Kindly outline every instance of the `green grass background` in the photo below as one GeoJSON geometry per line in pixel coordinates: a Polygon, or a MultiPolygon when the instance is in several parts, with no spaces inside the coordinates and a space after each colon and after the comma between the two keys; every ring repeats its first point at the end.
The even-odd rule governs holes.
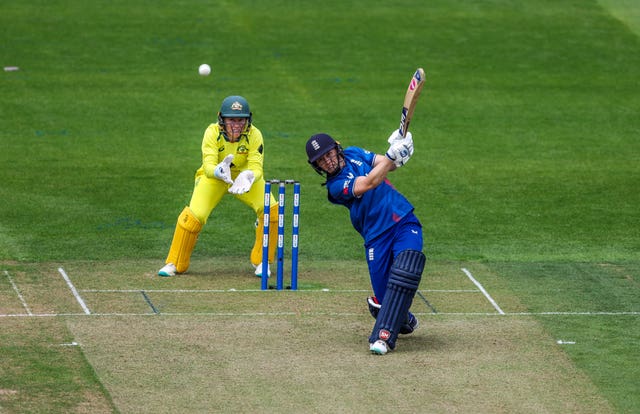
{"type": "MultiPolygon", "coordinates": [[[[362,259],[361,240],[350,227],[346,210],[328,203],[319,177],[307,166],[303,144],[312,133],[329,132],[346,145],[358,145],[383,153],[387,135],[397,127],[402,96],[411,73],[420,65],[426,69],[427,83],[411,126],[417,150],[409,164],[391,175],[392,182],[411,199],[425,227],[426,252],[431,262],[482,262],[496,277],[492,289],[509,286],[529,310],[639,312],[640,206],[640,40],[638,36],[638,6],[632,2],[602,1],[367,1],[310,3],[286,1],[66,1],[4,1],[0,7],[0,66],[20,66],[19,72],[0,72],[0,260],[7,264],[49,262],[155,260],[151,273],[163,263],[177,216],[189,199],[202,135],[226,95],[243,94],[251,104],[255,123],[266,137],[265,176],[302,181],[301,261],[339,263],[362,259]],[[197,66],[206,62],[214,69],[210,77],[198,77],[197,66]]],[[[589,350],[566,351],[622,413],[640,408],[638,376],[638,314],[620,318],[539,317],[550,333],[570,332],[599,339],[589,350]]],[[[253,213],[231,198],[216,209],[201,235],[192,260],[226,256],[236,260],[253,245],[253,213]]]]}

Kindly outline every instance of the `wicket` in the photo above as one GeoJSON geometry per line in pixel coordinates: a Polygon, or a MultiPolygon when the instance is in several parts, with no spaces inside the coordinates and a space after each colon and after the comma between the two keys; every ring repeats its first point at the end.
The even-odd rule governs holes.
{"type": "Polygon", "coordinates": [[[263,225],[264,229],[263,236],[262,272],[261,289],[265,290],[269,289],[268,280],[268,274],[269,228],[270,218],[271,188],[272,184],[278,184],[278,236],[276,260],[277,264],[276,289],[281,291],[284,287],[284,248],[285,228],[284,224],[285,212],[285,201],[286,185],[293,185],[292,232],[291,261],[291,281],[290,290],[297,290],[298,266],[299,213],[300,201],[300,182],[293,180],[267,180],[265,183],[264,202],[263,225]]]}

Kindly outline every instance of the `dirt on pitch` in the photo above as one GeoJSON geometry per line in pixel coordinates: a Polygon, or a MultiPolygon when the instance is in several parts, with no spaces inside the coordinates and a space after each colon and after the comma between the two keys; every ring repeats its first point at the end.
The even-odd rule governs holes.
{"type": "Polygon", "coordinates": [[[172,412],[335,412],[360,412],[371,406],[382,412],[558,413],[563,412],[603,413],[612,411],[588,380],[577,371],[536,322],[528,318],[446,318],[423,317],[421,329],[412,336],[400,340],[397,350],[383,357],[370,355],[367,350],[367,337],[372,322],[364,315],[302,315],[100,317],[69,319],[68,325],[121,412],[151,413],[172,412]]]}
{"type": "MultiPolygon", "coordinates": [[[[572,364],[564,352],[532,316],[499,316],[477,294],[465,292],[455,295],[425,290],[421,292],[429,303],[417,298],[412,308],[422,322],[418,332],[400,339],[396,350],[385,356],[369,355],[367,338],[374,322],[364,306],[369,286],[360,264],[345,263],[338,274],[334,268],[303,268],[300,292],[250,290],[260,285],[254,276],[238,276],[238,271],[217,263],[197,263],[189,275],[167,280],[154,276],[152,262],[95,265],[88,263],[68,263],[63,266],[92,314],[84,314],[55,266],[40,265],[12,276],[32,310],[60,312],[62,316],[38,318],[41,324],[50,320],[67,327],[64,341],[74,341],[105,392],[105,397],[121,413],[230,412],[267,412],[290,413],[325,412],[348,413],[374,410],[383,412],[488,413],[601,413],[614,412],[589,379],[572,364]],[[41,276],[45,290],[37,283],[41,276]],[[480,313],[468,312],[479,307],[480,313]]],[[[468,281],[459,275],[459,264],[432,264],[425,278],[432,290],[447,286],[462,290],[468,281]]],[[[36,334],[28,332],[30,317],[23,317],[25,330],[19,333],[21,341],[39,340],[36,334]]],[[[498,302],[517,304],[504,290],[497,293],[498,302]]],[[[17,300],[13,312],[21,311],[17,300]]]]}

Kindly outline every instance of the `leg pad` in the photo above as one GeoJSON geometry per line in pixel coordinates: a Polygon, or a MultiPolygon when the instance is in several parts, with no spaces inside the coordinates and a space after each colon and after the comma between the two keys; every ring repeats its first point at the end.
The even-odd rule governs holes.
{"type": "Polygon", "coordinates": [[[190,257],[194,248],[200,231],[203,225],[195,215],[191,211],[189,207],[185,207],[179,217],[176,226],[172,242],[166,263],[173,263],[176,267],[178,273],[183,273],[188,269],[190,262],[190,257]]]}
{"type": "Polygon", "coordinates": [[[421,251],[405,250],[398,254],[392,265],[386,291],[369,341],[371,344],[379,339],[385,340],[391,349],[395,348],[395,342],[401,328],[407,321],[409,310],[419,285],[426,260],[425,256],[421,251]]]}

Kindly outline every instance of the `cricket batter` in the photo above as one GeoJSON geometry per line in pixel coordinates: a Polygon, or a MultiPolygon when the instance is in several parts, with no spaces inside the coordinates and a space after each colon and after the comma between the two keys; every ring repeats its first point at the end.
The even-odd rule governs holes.
{"type": "MultiPolygon", "coordinates": [[[[230,194],[251,208],[256,214],[258,224],[256,228],[255,241],[250,257],[251,263],[256,267],[255,272],[256,276],[262,276],[262,250],[264,195],[263,161],[264,155],[263,137],[259,129],[252,125],[252,113],[246,99],[241,96],[228,96],[222,102],[217,123],[212,123],[205,131],[202,143],[202,165],[195,173],[195,185],[189,205],[183,209],[178,218],[173,238],[165,264],[157,273],[161,276],[171,276],[186,272],[189,267],[191,255],[200,232],[213,210],[226,194],[230,194]]],[[[273,261],[277,240],[277,232],[271,232],[269,247],[269,262],[273,261]]],[[[278,204],[272,194],[271,199],[270,217],[273,225],[277,224],[278,204]]]]}
{"type": "Polygon", "coordinates": [[[383,355],[395,348],[398,334],[411,334],[418,326],[418,320],[409,310],[419,285],[426,259],[423,250],[422,225],[413,213],[414,208],[406,198],[392,186],[387,177],[388,173],[405,164],[413,153],[413,142],[410,132],[404,139],[396,130],[389,138],[390,147],[384,156],[356,147],[344,148],[329,135],[322,133],[311,136],[306,145],[308,161],[319,174],[326,177],[326,186],[330,202],[349,208],[352,225],[363,237],[371,284],[375,296],[368,298],[369,309],[376,321],[369,339],[369,349],[374,354],[383,355]]]}

